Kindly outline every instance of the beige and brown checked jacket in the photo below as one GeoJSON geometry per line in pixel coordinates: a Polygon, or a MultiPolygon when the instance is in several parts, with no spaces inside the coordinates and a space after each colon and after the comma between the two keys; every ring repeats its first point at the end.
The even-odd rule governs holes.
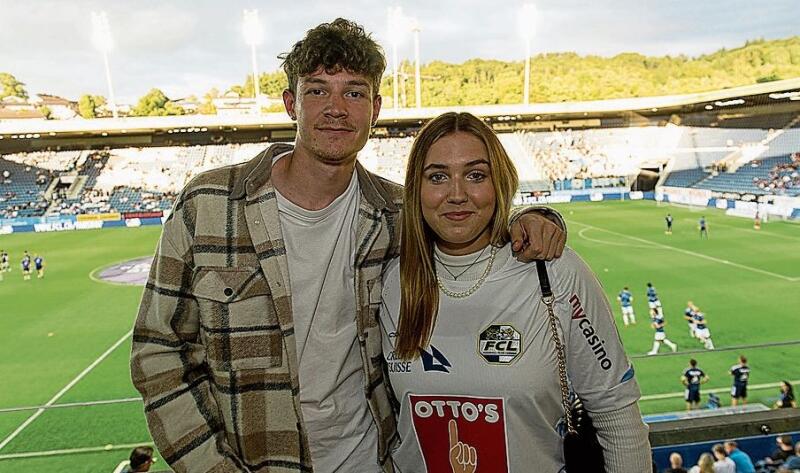
{"type": "MultiPolygon", "coordinates": [[[[133,383],[142,395],[151,435],[165,460],[177,472],[245,472],[280,473],[313,471],[299,404],[298,371],[286,252],[280,227],[274,187],[269,179],[273,157],[292,148],[288,145],[274,145],[249,162],[206,172],[191,181],[178,198],[171,216],[166,221],[134,328],[131,368],[133,383]]],[[[376,461],[388,472],[393,471],[387,459],[390,444],[396,435],[395,420],[384,381],[380,331],[376,320],[379,300],[370,301],[370,294],[380,295],[382,265],[398,255],[398,227],[402,198],[402,187],[371,174],[357,164],[361,195],[357,231],[356,280],[357,328],[365,377],[364,393],[380,434],[376,461]]]]}

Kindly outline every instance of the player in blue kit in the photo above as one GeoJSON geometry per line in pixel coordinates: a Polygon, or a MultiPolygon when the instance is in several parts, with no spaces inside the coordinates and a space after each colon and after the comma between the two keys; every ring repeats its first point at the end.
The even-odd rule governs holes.
{"type": "Polygon", "coordinates": [[[21,262],[22,272],[23,276],[23,280],[30,280],[31,264],[31,260],[30,256],[26,251],[21,262]]]}
{"type": "Polygon", "coordinates": [[[689,333],[692,338],[696,338],[695,329],[695,322],[694,318],[695,312],[693,308],[693,305],[690,300],[684,312],[684,318],[687,322],[689,330],[689,333]]]}
{"type": "Polygon", "coordinates": [[[708,240],[708,229],[706,220],[704,216],[702,216],[699,220],[698,224],[700,233],[700,238],[704,237],[708,240]]]}
{"type": "Polygon", "coordinates": [[[5,272],[10,272],[10,268],[9,259],[8,253],[4,250],[1,250],[3,251],[0,251],[0,273],[5,272]]]}
{"type": "Polygon", "coordinates": [[[685,398],[687,410],[697,409],[700,401],[700,385],[708,382],[709,378],[702,370],[697,367],[697,362],[694,358],[689,361],[689,367],[683,373],[681,380],[682,384],[686,387],[685,392],[685,398]]]}
{"type": "Polygon", "coordinates": [[[703,343],[705,348],[709,350],[713,350],[714,346],[711,338],[710,331],[707,326],[704,313],[695,305],[689,300],[685,312],[685,318],[692,317],[693,335],[703,343]]]}
{"type": "Polygon", "coordinates": [[[747,404],[747,386],[750,374],[750,369],[747,364],[747,360],[745,356],[740,355],[738,359],[739,363],[731,367],[730,372],[733,378],[733,385],[731,390],[732,406],[737,406],[741,401],[741,404],[747,404]]]}
{"type": "Polygon", "coordinates": [[[658,296],[656,290],[652,284],[653,283],[647,282],[647,291],[646,293],[648,301],[648,305],[651,312],[654,310],[658,311],[660,314],[662,311],[662,306],[658,296]]]}
{"type": "Polygon", "coordinates": [[[666,344],[674,353],[677,349],[677,345],[666,338],[665,329],[665,323],[663,313],[659,310],[655,309],[651,309],[651,325],[655,331],[654,338],[653,349],[646,354],[649,355],[656,355],[658,352],[662,342],[666,344]]]}
{"type": "Polygon", "coordinates": [[[43,259],[40,255],[36,254],[33,260],[34,261],[34,265],[37,272],[37,278],[41,279],[42,278],[44,277],[44,264],[43,259]]]}
{"type": "Polygon", "coordinates": [[[625,326],[628,326],[630,324],[636,324],[635,316],[632,304],[633,298],[632,294],[626,285],[619,294],[617,298],[620,303],[623,321],[625,326]]]}

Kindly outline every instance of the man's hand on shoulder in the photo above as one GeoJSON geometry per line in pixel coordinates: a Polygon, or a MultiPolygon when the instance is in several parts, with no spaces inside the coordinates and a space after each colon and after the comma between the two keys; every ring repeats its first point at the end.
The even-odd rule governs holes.
{"type": "Polygon", "coordinates": [[[512,248],[518,260],[522,262],[529,262],[537,259],[550,260],[561,257],[565,245],[567,234],[560,226],[539,212],[526,212],[518,217],[511,225],[510,232],[512,248]]]}

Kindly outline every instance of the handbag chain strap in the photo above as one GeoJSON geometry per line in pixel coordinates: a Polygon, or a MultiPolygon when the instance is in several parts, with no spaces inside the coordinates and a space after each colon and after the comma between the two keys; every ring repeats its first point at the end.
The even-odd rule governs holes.
{"type": "Polygon", "coordinates": [[[549,283],[549,279],[544,261],[538,260],[536,262],[542,294],[542,302],[546,305],[549,319],[549,325],[556,348],[558,371],[561,394],[561,400],[565,418],[568,433],[573,435],[577,433],[574,424],[571,411],[571,405],[569,401],[569,389],[567,375],[565,348],[558,333],[557,322],[553,307],[554,301],[554,297],[549,283]]]}

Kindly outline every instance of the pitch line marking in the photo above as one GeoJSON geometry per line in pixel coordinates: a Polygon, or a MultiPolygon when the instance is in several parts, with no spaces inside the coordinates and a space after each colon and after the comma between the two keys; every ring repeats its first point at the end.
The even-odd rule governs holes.
{"type": "Polygon", "coordinates": [[[5,438],[0,444],[0,451],[27,427],[59,399],[70,389],[74,386],[132,335],[132,330],[130,330],[99,357],[79,374],[63,388],[57,393],[43,406],[37,409],[35,413],[33,414],[14,431],[5,438]]]}
{"type": "MultiPolygon", "coordinates": [[[[667,399],[676,397],[683,398],[685,391],[676,392],[641,396],[640,401],[646,401],[667,399]]],[[[748,385],[748,390],[753,391],[751,390],[767,389],[779,387],[781,385],[780,381],[775,383],[767,383],[756,385],[748,385]]],[[[723,388],[704,389],[703,391],[709,393],[719,393],[730,392],[731,388],[727,387],[723,388]]],[[[794,385],[800,382],[800,380],[794,380],[789,382],[794,385]]]]}
{"type": "Polygon", "coordinates": [[[585,234],[586,231],[592,230],[592,228],[584,228],[578,231],[578,236],[588,241],[608,245],[617,246],[632,247],[644,249],[652,249],[654,246],[646,245],[630,245],[623,243],[615,242],[611,242],[603,240],[596,239],[588,237],[585,234]]]}
{"type": "Polygon", "coordinates": [[[27,406],[4,408],[0,408],[0,413],[24,411],[43,409],[68,408],[75,407],[90,407],[100,405],[106,405],[127,403],[136,402],[142,402],[142,398],[137,397],[135,398],[129,398],[106,400],[91,401],[59,404],[55,404],[48,406],[27,406]]]}
{"type": "Polygon", "coordinates": [[[88,453],[122,450],[126,450],[141,446],[154,446],[152,440],[134,444],[123,444],[115,445],[111,444],[100,447],[90,447],[33,452],[25,452],[10,454],[0,455],[0,461],[23,458],[30,458],[56,456],[71,454],[88,453]]]}
{"type": "Polygon", "coordinates": [[[602,231],[638,242],[647,244],[664,249],[672,250],[677,252],[723,264],[758,273],[777,278],[790,282],[795,282],[800,281],[800,277],[791,277],[729,261],[721,259],[700,253],[671,246],[636,237],[616,232],[580,222],[570,219],[566,219],[567,223],[572,223],[596,230],[602,231]]]}
{"type": "MultiPolygon", "coordinates": [[[[756,230],[751,227],[740,227],[728,224],[718,222],[714,222],[714,226],[720,226],[737,230],[742,232],[746,232],[750,234],[756,233],[778,238],[781,238],[797,242],[800,242],[800,239],[789,235],[785,235],[764,230],[764,225],[762,225],[762,230],[756,230]]],[[[775,222],[767,222],[765,225],[768,225],[775,222]]]]}
{"type": "Polygon", "coordinates": [[[645,359],[657,357],[675,356],[679,356],[698,353],[724,352],[758,348],[769,348],[779,346],[800,345],[800,340],[791,340],[787,341],[755,344],[739,345],[717,348],[713,350],[708,350],[704,348],[699,348],[674,352],[669,351],[662,354],[650,355],[645,354],[637,355],[630,355],[629,358],[634,359],[645,359]]]}

